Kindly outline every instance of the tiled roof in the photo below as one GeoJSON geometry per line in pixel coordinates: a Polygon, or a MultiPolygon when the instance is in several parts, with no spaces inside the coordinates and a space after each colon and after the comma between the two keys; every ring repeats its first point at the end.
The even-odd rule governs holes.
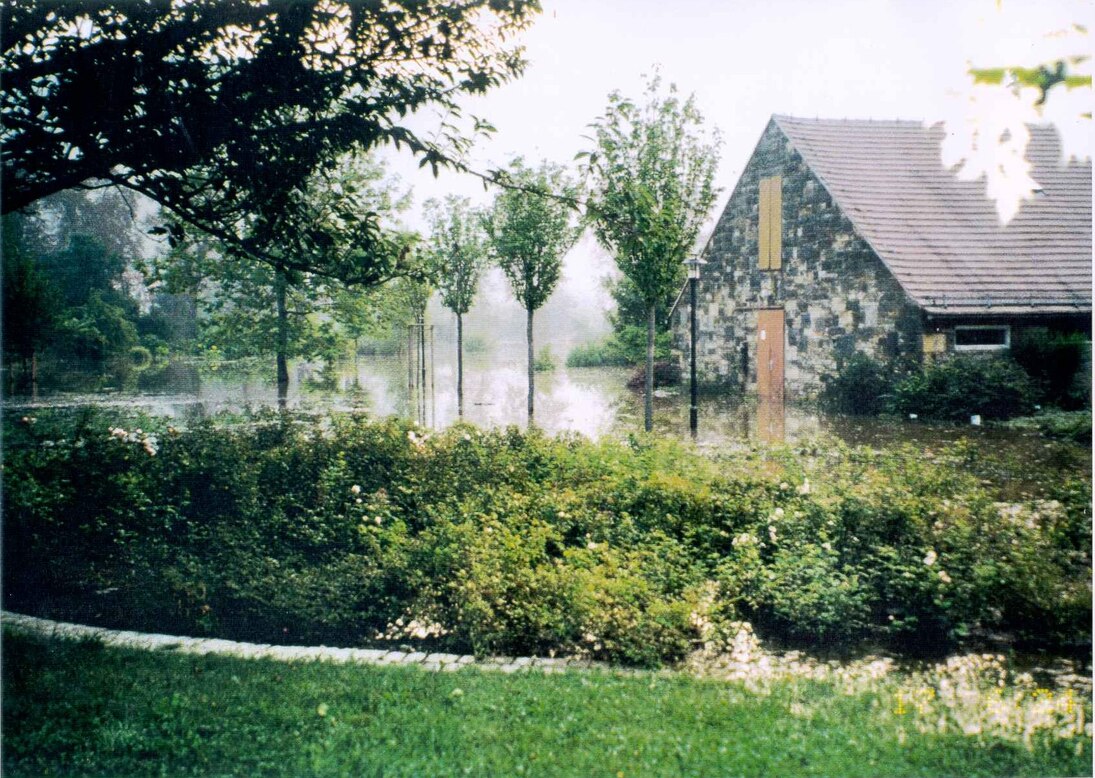
{"type": "Polygon", "coordinates": [[[1032,125],[1027,157],[1033,165],[1032,176],[1044,191],[1022,205],[1017,215],[1005,226],[1000,223],[993,202],[986,197],[984,180],[962,181],[941,163],[942,124],[929,127],[917,121],[813,120],[779,116],[772,117],[864,239],[868,242],[910,296],[924,309],[933,314],[989,313],[1030,314],[1090,312],[1092,277],[1092,171],[1090,159],[1061,161],[1059,137],[1050,125],[1032,125]]]}

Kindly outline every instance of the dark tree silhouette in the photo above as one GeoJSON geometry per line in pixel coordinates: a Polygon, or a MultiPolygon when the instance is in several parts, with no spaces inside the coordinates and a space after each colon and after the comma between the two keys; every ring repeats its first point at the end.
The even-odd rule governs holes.
{"type": "Polygon", "coordinates": [[[2,213],[17,211],[45,196],[73,187],[116,184],[141,192],[177,214],[174,231],[192,224],[243,253],[289,270],[303,270],[366,284],[377,282],[369,260],[371,245],[385,239],[375,214],[360,214],[354,255],[331,249],[340,243],[311,212],[304,191],[339,164],[343,155],[389,143],[405,146],[435,170],[459,157],[471,133],[490,126],[471,116],[472,127],[458,126],[460,97],[485,92],[522,72],[521,50],[509,42],[539,8],[536,0],[466,0],[457,3],[414,0],[323,2],[291,0],[193,0],[184,4],[159,0],[4,0],[2,72],[2,213]],[[425,140],[401,122],[410,113],[430,105],[453,117],[437,139],[425,140]]]}

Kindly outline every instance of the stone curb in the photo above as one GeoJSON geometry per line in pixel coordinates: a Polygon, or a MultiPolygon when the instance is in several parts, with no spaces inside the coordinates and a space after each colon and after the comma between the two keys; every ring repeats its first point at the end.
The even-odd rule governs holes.
{"type": "Polygon", "coordinates": [[[546,673],[580,670],[612,671],[621,674],[648,672],[614,667],[606,663],[571,658],[523,657],[491,657],[479,659],[472,655],[397,651],[319,646],[282,646],[108,629],[50,620],[0,610],[0,625],[22,633],[43,637],[73,640],[97,640],[108,646],[153,651],[169,651],[177,653],[270,659],[280,661],[320,661],[380,666],[385,665],[412,666],[431,671],[457,671],[469,668],[507,673],[536,671],[546,673]]]}

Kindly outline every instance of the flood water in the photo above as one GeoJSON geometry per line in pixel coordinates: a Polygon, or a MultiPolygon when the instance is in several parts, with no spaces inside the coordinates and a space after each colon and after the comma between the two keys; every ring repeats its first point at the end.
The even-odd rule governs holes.
{"type": "MultiPolygon", "coordinates": [[[[700,396],[697,444],[709,448],[753,442],[790,442],[829,434],[852,444],[884,445],[905,442],[935,446],[967,437],[1039,449],[1043,442],[1036,434],[989,427],[932,425],[887,419],[823,414],[811,407],[767,403],[753,398],[726,394],[700,396]]],[[[419,364],[411,374],[406,355],[361,357],[330,369],[304,363],[291,365],[287,408],[303,412],[350,411],[412,419],[427,427],[445,428],[458,420],[455,361],[437,349],[428,363],[423,383],[419,364]]],[[[225,412],[279,407],[272,367],[263,373],[246,373],[230,368],[177,362],[147,369],[120,382],[83,391],[44,386],[34,395],[11,395],[4,398],[8,410],[89,405],[125,408],[173,418],[184,424],[225,412]]],[[[567,368],[559,364],[554,371],[536,373],[535,422],[548,433],[576,432],[591,438],[620,437],[642,430],[643,392],[626,387],[632,370],[620,368],[567,368]]],[[[463,420],[484,427],[527,424],[525,364],[518,359],[500,359],[496,353],[474,353],[465,356],[463,420]]],[[[687,384],[655,391],[655,431],[663,435],[689,438],[689,396],[687,384]]],[[[70,388],[76,381],[57,382],[70,388]]]]}

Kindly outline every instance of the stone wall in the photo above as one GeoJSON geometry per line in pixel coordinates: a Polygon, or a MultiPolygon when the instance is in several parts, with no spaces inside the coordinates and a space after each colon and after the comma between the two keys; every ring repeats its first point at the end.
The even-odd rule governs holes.
{"type": "MultiPolygon", "coordinates": [[[[858,351],[880,359],[905,354],[920,358],[922,326],[920,313],[869,246],[857,236],[851,224],[775,123],[770,121],[719,220],[705,251],[698,293],[698,370],[700,384],[752,393],[756,388],[757,309],[782,307],[785,312],[785,386],[788,394],[812,394],[820,388],[822,375],[836,372],[838,362],[858,351]],[[758,269],[759,180],[774,175],[782,175],[782,269],[773,271],[758,269]]],[[[687,375],[689,305],[686,293],[674,316],[674,337],[687,375]]]]}

